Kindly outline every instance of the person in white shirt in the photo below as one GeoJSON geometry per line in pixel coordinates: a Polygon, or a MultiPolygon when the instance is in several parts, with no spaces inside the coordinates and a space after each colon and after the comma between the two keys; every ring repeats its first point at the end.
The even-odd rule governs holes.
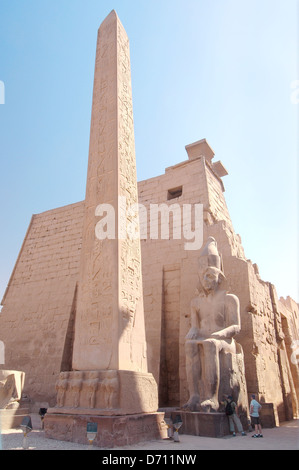
{"type": "Polygon", "coordinates": [[[261,427],[259,416],[259,414],[261,407],[260,403],[257,402],[254,394],[251,395],[250,412],[251,420],[252,424],[255,428],[255,434],[251,437],[256,438],[263,437],[261,427]]]}

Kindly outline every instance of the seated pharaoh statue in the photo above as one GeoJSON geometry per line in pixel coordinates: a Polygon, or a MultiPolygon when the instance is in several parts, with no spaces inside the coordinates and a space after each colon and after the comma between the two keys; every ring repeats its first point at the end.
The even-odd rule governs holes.
{"type": "Polygon", "coordinates": [[[229,394],[234,393],[242,387],[237,383],[243,381],[243,355],[242,348],[235,342],[234,337],[241,330],[239,298],[220,287],[225,278],[222,267],[222,260],[218,252],[217,243],[213,237],[209,237],[201,253],[199,260],[199,295],[191,301],[191,327],[185,339],[186,363],[187,379],[190,397],[188,401],[183,407],[187,411],[215,412],[219,411],[219,395],[224,392],[229,394]]]}

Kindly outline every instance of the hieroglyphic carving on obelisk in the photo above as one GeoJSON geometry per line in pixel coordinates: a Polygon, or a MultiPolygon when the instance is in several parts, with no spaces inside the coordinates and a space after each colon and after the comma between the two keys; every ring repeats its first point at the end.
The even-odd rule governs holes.
{"type": "Polygon", "coordinates": [[[126,415],[155,412],[158,406],[157,384],[147,369],[146,343],[144,319],[140,243],[139,237],[128,235],[126,230],[132,221],[132,208],[138,201],[133,120],[129,43],[126,33],[116,14],[113,10],[98,29],[92,112],[88,170],[82,243],[75,322],[72,371],[61,372],[57,385],[57,405],[47,414],[96,415],[126,415]],[[104,211],[112,213],[113,217],[106,233],[99,235],[98,224],[105,220],[104,211]]]}
{"type": "Polygon", "coordinates": [[[138,202],[136,172],[129,43],[126,33],[114,10],[113,10],[99,28],[97,46],[92,111],[89,155],[82,248],[75,327],[75,337],[73,349],[73,370],[125,370],[147,372],[146,349],[142,288],[140,240],[128,237],[126,233],[126,207],[138,202]],[[115,237],[100,240],[96,235],[96,226],[99,219],[96,208],[103,204],[112,205],[115,211],[115,237]]]}

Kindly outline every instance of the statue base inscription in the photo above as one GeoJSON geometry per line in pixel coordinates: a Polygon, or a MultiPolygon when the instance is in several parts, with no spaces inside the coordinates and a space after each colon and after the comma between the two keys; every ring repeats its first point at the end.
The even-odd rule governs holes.
{"type": "Polygon", "coordinates": [[[98,371],[73,371],[60,373],[56,387],[57,391],[57,403],[55,407],[49,409],[44,420],[44,428],[47,437],[55,439],[87,444],[87,423],[98,423],[98,429],[94,444],[98,447],[110,447],[127,445],[152,439],[160,439],[167,436],[166,426],[164,422],[164,413],[158,413],[158,394],[156,382],[151,374],[124,370],[102,370],[98,371]]]}
{"type": "Polygon", "coordinates": [[[97,423],[97,433],[93,445],[97,447],[106,448],[110,448],[134,444],[151,440],[159,440],[167,437],[167,428],[164,422],[164,413],[156,413],[141,414],[122,416],[96,416],[65,414],[47,414],[45,418],[44,425],[45,433],[47,438],[62,440],[82,444],[88,444],[87,435],[87,423],[97,423]]]}

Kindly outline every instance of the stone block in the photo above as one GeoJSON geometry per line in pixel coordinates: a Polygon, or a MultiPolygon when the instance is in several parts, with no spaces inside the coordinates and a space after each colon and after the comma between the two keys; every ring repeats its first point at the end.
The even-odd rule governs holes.
{"type": "Polygon", "coordinates": [[[277,426],[279,426],[279,421],[277,409],[274,403],[261,403],[262,407],[260,411],[260,418],[261,424],[263,428],[273,428],[277,426]]]}
{"type": "Polygon", "coordinates": [[[119,415],[145,413],[155,412],[158,407],[158,398],[157,385],[151,373],[143,373],[131,371],[113,370],[107,371],[82,371],[62,372],[56,385],[57,395],[57,405],[53,408],[49,408],[48,414],[97,415],[119,415]]]}
{"type": "Polygon", "coordinates": [[[29,408],[24,408],[20,407],[22,408],[8,409],[1,409],[0,412],[0,428],[2,431],[12,429],[18,428],[21,424],[24,418],[29,415],[29,408]]]}
{"type": "Polygon", "coordinates": [[[44,421],[44,426],[46,437],[48,438],[74,442],[82,444],[88,444],[87,435],[87,422],[98,423],[98,429],[96,437],[93,443],[94,446],[104,448],[112,448],[118,446],[132,445],[141,442],[163,439],[167,437],[167,429],[164,420],[164,413],[158,413],[141,414],[121,416],[96,416],[63,414],[46,414],[44,421]]]}
{"type": "Polygon", "coordinates": [[[183,434],[199,436],[212,437],[218,438],[229,434],[229,428],[228,419],[225,413],[218,413],[194,412],[176,411],[171,413],[172,421],[178,414],[181,416],[183,424],[180,429],[180,432],[183,434]]]}

